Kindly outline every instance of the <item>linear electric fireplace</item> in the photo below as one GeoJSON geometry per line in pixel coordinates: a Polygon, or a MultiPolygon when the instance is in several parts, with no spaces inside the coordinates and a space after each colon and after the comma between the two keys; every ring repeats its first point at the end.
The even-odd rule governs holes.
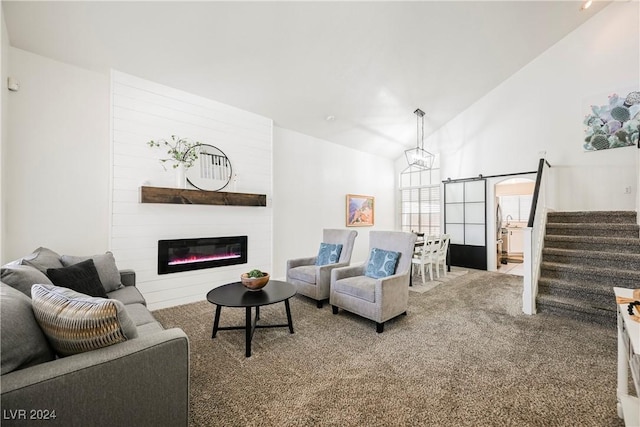
{"type": "Polygon", "coordinates": [[[164,274],[223,266],[247,263],[247,236],[236,236],[232,237],[198,238],[190,239],[158,240],[158,274],[164,274]]]}

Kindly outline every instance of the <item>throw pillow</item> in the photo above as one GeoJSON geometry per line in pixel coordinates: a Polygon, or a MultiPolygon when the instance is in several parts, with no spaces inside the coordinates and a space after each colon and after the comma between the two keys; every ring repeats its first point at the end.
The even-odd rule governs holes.
{"type": "Polygon", "coordinates": [[[370,255],[365,271],[365,276],[377,279],[390,276],[394,274],[399,256],[399,252],[388,251],[376,248],[373,248],[370,255]]]}
{"type": "Polygon", "coordinates": [[[138,337],[136,326],[127,313],[123,304],[119,301],[111,299],[94,298],[83,295],[72,290],[52,285],[41,285],[37,284],[32,287],[32,304],[35,317],[47,338],[60,357],[89,351],[105,347],[138,337]]]}
{"type": "Polygon", "coordinates": [[[52,284],[49,278],[43,273],[34,267],[27,265],[13,264],[3,266],[0,273],[2,282],[20,291],[30,298],[31,296],[31,288],[33,284],[52,284]]]}
{"type": "Polygon", "coordinates": [[[316,261],[316,265],[320,266],[330,264],[337,263],[339,260],[343,244],[335,244],[321,243],[318,255],[316,261]]]}
{"type": "Polygon", "coordinates": [[[68,288],[89,296],[107,298],[106,292],[101,282],[94,264],[93,260],[89,259],[68,267],[56,268],[51,268],[47,270],[47,275],[52,282],[58,286],[68,288]]]}
{"type": "Polygon", "coordinates": [[[115,258],[111,252],[106,252],[105,254],[101,254],[90,256],[75,256],[63,255],[61,258],[62,265],[66,267],[77,264],[88,259],[92,259],[101,282],[106,292],[112,292],[122,287],[120,273],[116,265],[115,258]]]}
{"type": "Polygon", "coordinates": [[[31,266],[36,268],[42,272],[46,274],[49,268],[59,268],[63,266],[60,260],[60,255],[53,251],[47,248],[40,247],[31,254],[27,256],[22,259],[22,264],[31,266]]]}
{"type": "Polygon", "coordinates": [[[46,338],[35,319],[30,299],[21,292],[1,282],[0,287],[0,337],[1,375],[20,369],[53,360],[55,356],[46,338]]]}

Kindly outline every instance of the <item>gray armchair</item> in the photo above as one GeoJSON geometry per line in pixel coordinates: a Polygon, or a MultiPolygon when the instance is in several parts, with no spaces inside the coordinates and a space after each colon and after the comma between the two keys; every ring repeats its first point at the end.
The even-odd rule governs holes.
{"type": "Polygon", "coordinates": [[[331,275],[331,271],[335,268],[349,266],[353,247],[357,232],[352,230],[330,229],[323,229],[323,243],[336,244],[343,244],[338,263],[316,266],[317,256],[304,258],[292,259],[287,261],[286,274],[286,280],[296,286],[297,292],[301,294],[316,300],[318,308],[322,308],[324,301],[328,301],[331,275]]]}
{"type": "Polygon", "coordinates": [[[330,302],[334,315],[340,308],[376,322],[377,332],[382,334],[385,322],[401,314],[405,314],[408,306],[409,284],[412,257],[416,237],[415,233],[388,231],[370,231],[370,255],[365,264],[335,269],[331,272],[330,302]],[[394,274],[386,277],[376,279],[365,275],[367,265],[371,259],[371,251],[374,248],[400,253],[394,274]]]}

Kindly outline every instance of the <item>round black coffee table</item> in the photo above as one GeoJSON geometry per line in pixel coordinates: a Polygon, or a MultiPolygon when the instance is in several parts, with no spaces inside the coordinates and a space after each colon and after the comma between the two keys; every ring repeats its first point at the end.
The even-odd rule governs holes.
{"type": "Polygon", "coordinates": [[[241,282],[230,283],[213,289],[207,293],[207,300],[211,303],[216,305],[212,334],[212,339],[215,338],[218,330],[230,330],[245,329],[245,357],[251,357],[251,341],[256,328],[288,327],[291,334],[294,333],[290,308],[289,299],[296,294],[295,286],[287,282],[275,280],[270,280],[265,287],[257,291],[251,291],[244,287],[241,282]],[[287,324],[267,325],[258,325],[260,307],[284,301],[285,305],[287,318],[287,324]],[[222,307],[243,307],[246,309],[245,326],[237,326],[219,327],[220,312],[222,307]],[[255,316],[252,322],[251,310],[255,306],[255,316]]]}

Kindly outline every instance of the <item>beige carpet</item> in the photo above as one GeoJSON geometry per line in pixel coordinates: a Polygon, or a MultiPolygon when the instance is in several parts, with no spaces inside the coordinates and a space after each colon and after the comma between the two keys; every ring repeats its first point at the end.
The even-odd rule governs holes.
{"type": "Polygon", "coordinates": [[[447,273],[446,277],[441,271],[439,279],[434,273],[433,280],[430,280],[429,273],[425,271],[425,283],[422,282],[422,277],[420,276],[418,267],[414,267],[414,273],[411,288],[410,286],[410,291],[421,293],[426,292],[441,284],[456,280],[470,271],[459,267],[451,267],[451,271],[447,273]]]}
{"type": "MultiPolygon", "coordinates": [[[[216,339],[210,339],[214,306],[205,301],[157,311],[153,314],[167,327],[182,327],[189,336],[191,348],[191,376],[190,423],[194,426],[623,426],[616,414],[616,331],[547,315],[525,316],[520,309],[522,279],[514,276],[472,270],[467,274],[424,293],[410,292],[408,314],[387,323],[383,334],[377,334],[373,323],[345,312],[333,315],[329,306],[317,310],[314,302],[299,296],[290,299],[296,334],[291,335],[286,328],[255,330],[252,358],[244,358],[244,333],[240,331],[220,331],[216,339]]],[[[279,323],[285,321],[284,304],[277,304],[261,309],[262,322],[279,323]]],[[[221,325],[242,324],[245,310],[226,308],[222,310],[221,325]]]]}

